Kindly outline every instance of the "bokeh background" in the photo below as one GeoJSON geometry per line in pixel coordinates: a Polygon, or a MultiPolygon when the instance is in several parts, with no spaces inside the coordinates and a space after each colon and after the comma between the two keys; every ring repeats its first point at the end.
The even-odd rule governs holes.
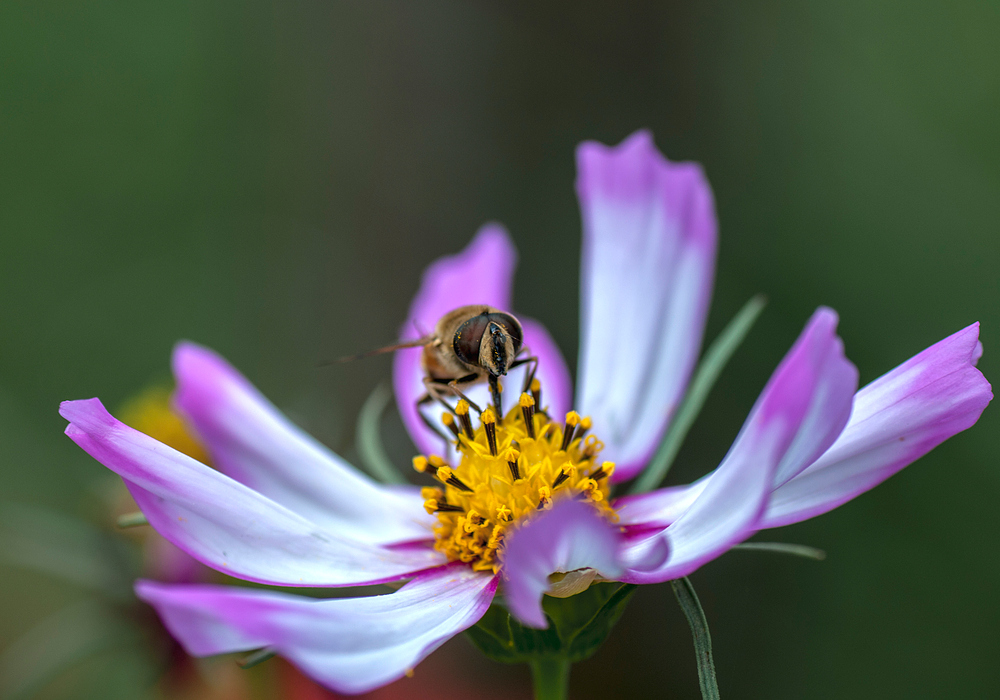
{"type": "MultiPolygon", "coordinates": [[[[1000,5],[969,0],[801,2],[493,2],[434,0],[412,2],[43,1],[0,3],[0,499],[15,530],[40,512],[106,527],[100,504],[115,479],[63,437],[58,401],[98,395],[113,408],[152,383],[167,381],[170,348],[178,338],[191,338],[221,351],[283,409],[338,452],[353,456],[355,417],[369,393],[390,375],[388,358],[318,369],[317,362],[392,341],[424,267],[437,256],[458,251],[485,220],[503,221],[520,249],[515,311],[545,321],[575,368],[578,324],[579,216],[573,190],[575,145],[587,138],[613,143],[646,126],[669,157],[703,162],[714,189],[721,226],[719,269],[707,336],[710,340],[749,296],[764,291],[771,304],[715,388],[669,479],[679,483],[703,474],[721,458],[767,377],[817,304],[840,311],[841,333],[865,383],[949,333],[981,320],[985,375],[998,377],[1000,225],[1000,5]]],[[[766,539],[812,544],[830,552],[823,563],[733,551],[692,576],[710,617],[722,695],[733,698],[975,698],[995,694],[1000,604],[998,413],[990,406],[979,423],[872,492],[820,518],[767,534],[766,539]]],[[[572,697],[699,697],[689,631],[666,585],[641,589],[602,652],[573,670],[572,697]]],[[[0,565],[0,651],[49,624],[55,648],[72,629],[51,620],[94,590],[67,579],[73,557],[41,562],[7,556],[0,565]]],[[[530,697],[526,670],[487,662],[461,637],[378,697],[530,697]]],[[[147,644],[108,644],[37,691],[45,698],[145,698],[161,665],[147,644]]],[[[404,466],[412,449],[392,411],[382,426],[390,454],[404,466]]],[[[248,672],[255,697],[266,697],[275,661],[248,672]]]]}

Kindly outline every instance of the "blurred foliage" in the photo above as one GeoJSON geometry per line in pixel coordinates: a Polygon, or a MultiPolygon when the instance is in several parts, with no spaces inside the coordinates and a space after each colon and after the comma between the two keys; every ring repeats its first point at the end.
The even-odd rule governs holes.
{"type": "MultiPolygon", "coordinates": [[[[996,377],[1000,195],[1000,5],[980,2],[633,2],[419,2],[41,2],[0,3],[0,364],[0,466],[4,500],[89,517],[110,475],[62,437],[57,401],[99,395],[110,407],[168,373],[169,347],[179,338],[193,338],[225,354],[301,424],[337,450],[352,456],[353,423],[366,397],[389,373],[388,358],[317,370],[317,362],[392,341],[425,264],[461,247],[484,220],[502,220],[520,246],[516,309],[546,322],[572,362],[576,354],[579,222],[573,191],[573,146],[587,138],[616,142],[638,127],[649,127],[670,158],[701,160],[715,189],[723,238],[708,340],[755,292],[767,293],[771,305],[722,375],[670,473],[672,483],[702,475],[723,455],[765,379],[815,306],[826,303],[840,311],[847,350],[867,382],[931,343],[975,320],[983,321],[985,375],[996,377]]],[[[817,519],[766,536],[827,549],[823,564],[736,551],[693,575],[710,623],[723,696],[745,698],[982,697],[994,687],[1000,556],[988,543],[999,524],[998,420],[990,408],[979,424],[862,498],[817,519]]],[[[667,587],[642,587],[602,651],[573,671],[573,697],[696,697],[697,682],[688,629],[667,587]]],[[[81,597],[78,586],[5,564],[0,569],[0,647],[81,597]]],[[[84,683],[48,689],[50,697],[130,697],[149,668],[116,652],[80,672],[111,691],[85,691],[84,683]]],[[[465,641],[455,641],[407,682],[460,664],[489,687],[524,694],[526,675],[476,657],[465,641]]],[[[390,457],[405,466],[411,449],[395,416],[383,425],[390,457]]]]}

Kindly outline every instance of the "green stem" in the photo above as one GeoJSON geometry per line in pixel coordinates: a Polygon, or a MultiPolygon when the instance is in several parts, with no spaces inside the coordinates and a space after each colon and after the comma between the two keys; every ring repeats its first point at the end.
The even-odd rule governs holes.
{"type": "Polygon", "coordinates": [[[699,600],[689,579],[686,577],[669,581],[692,631],[694,642],[701,691],[703,700],[716,700],[720,698],[713,658],[711,640],[706,617],[699,600]]]}
{"type": "Polygon", "coordinates": [[[534,689],[535,700],[566,700],[568,696],[568,687],[571,662],[564,658],[548,656],[535,659],[530,662],[534,689]]]}

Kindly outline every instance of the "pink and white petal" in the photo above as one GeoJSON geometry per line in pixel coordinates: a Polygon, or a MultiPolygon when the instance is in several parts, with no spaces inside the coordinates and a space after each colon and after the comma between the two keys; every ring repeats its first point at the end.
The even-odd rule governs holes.
{"type": "Polygon", "coordinates": [[[396,592],[377,596],[321,600],[273,592],[207,585],[172,585],[146,581],[136,582],[137,596],[154,607],[169,630],[192,656],[203,656],[270,647],[308,675],[334,691],[352,694],[367,692],[400,678],[448,639],[474,624],[484,615],[494,596],[497,582],[493,575],[473,572],[465,565],[451,565],[422,573],[396,592]]]}
{"type": "Polygon", "coordinates": [[[418,488],[391,488],[377,484],[295,425],[261,394],[249,381],[217,354],[193,343],[179,343],[175,349],[172,363],[177,385],[173,402],[210,451],[214,465],[233,478],[318,525],[360,541],[382,544],[428,538],[435,519],[424,511],[418,488]]]}
{"type": "Polygon", "coordinates": [[[510,612],[525,625],[541,629],[549,627],[541,603],[543,594],[550,589],[548,575],[559,572],[570,572],[582,569],[594,569],[602,578],[615,579],[624,571],[617,557],[622,538],[618,529],[599,516],[593,507],[579,501],[563,500],[517,529],[507,538],[501,563],[504,580],[504,595],[510,612]]]}
{"type": "MultiPolygon", "coordinates": [[[[433,332],[436,322],[446,313],[460,306],[472,304],[485,304],[504,309],[511,309],[511,291],[517,253],[504,228],[492,222],[482,227],[468,246],[459,254],[438,259],[424,273],[419,291],[411,304],[408,316],[399,336],[403,340],[411,340],[433,332]]],[[[440,452],[443,441],[423,424],[415,403],[425,392],[422,380],[424,375],[420,366],[421,348],[399,350],[395,353],[393,371],[396,401],[405,426],[418,449],[424,453],[440,452]]]]}
{"type": "Polygon", "coordinates": [[[781,464],[812,452],[806,445],[825,440],[831,429],[816,417],[816,405],[827,406],[826,421],[831,425],[840,420],[841,412],[827,403],[831,378],[844,376],[847,361],[842,354],[842,344],[835,334],[836,313],[822,307],[812,317],[803,332],[770,379],[722,464],[707,478],[701,492],[686,510],[666,528],[632,538],[622,552],[629,570],[622,580],[634,583],[652,583],[685,576],[752,534],[765,507],[781,464]],[[657,538],[666,539],[669,555],[664,564],[655,570],[640,570],[632,562],[645,552],[657,538]]]}
{"type": "Polygon", "coordinates": [[[647,463],[681,401],[701,344],[713,283],[717,230],[712,192],[699,164],[670,162],[658,152],[649,131],[639,131],[614,148],[587,141],[577,149],[577,189],[583,221],[583,251],[581,277],[581,337],[577,407],[582,414],[592,416],[596,433],[605,441],[605,457],[617,463],[616,482],[633,478],[647,463]]]}
{"type": "Polygon", "coordinates": [[[778,488],[772,496],[760,527],[775,527],[801,521],[829,511],[877,485],[948,438],[972,426],[992,398],[991,386],[975,366],[982,353],[982,346],[978,339],[978,324],[974,324],[932,346],[857,392],[850,421],[838,440],[817,460],[797,476],[778,488]]]}
{"type": "Polygon", "coordinates": [[[624,496],[614,500],[613,505],[619,517],[619,524],[629,529],[662,529],[677,520],[695,502],[707,485],[710,474],[690,484],[662,488],[649,492],[624,496]]]}
{"type": "Polygon", "coordinates": [[[287,586],[343,586],[398,580],[445,562],[443,556],[429,548],[410,547],[391,549],[360,541],[323,528],[227,476],[119,422],[108,413],[98,399],[63,402],[59,413],[70,422],[65,433],[90,455],[122,477],[143,513],[161,535],[206,565],[238,578],[287,586]]]}

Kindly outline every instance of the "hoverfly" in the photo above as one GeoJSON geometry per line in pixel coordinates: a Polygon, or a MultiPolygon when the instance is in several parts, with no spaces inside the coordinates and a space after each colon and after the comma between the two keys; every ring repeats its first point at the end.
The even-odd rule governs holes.
{"type": "Polygon", "coordinates": [[[419,408],[435,400],[454,414],[454,410],[444,398],[449,394],[465,400],[478,412],[482,410],[463,393],[462,388],[487,381],[493,404],[498,416],[503,416],[499,377],[506,375],[509,370],[529,364],[522,391],[527,391],[537,369],[538,361],[523,344],[523,330],[521,324],[513,315],[491,306],[479,304],[459,307],[447,313],[438,320],[432,333],[417,339],[396,344],[339,360],[348,361],[405,348],[422,347],[421,365],[426,393],[417,401],[418,411],[426,425],[447,440],[419,408]]]}

